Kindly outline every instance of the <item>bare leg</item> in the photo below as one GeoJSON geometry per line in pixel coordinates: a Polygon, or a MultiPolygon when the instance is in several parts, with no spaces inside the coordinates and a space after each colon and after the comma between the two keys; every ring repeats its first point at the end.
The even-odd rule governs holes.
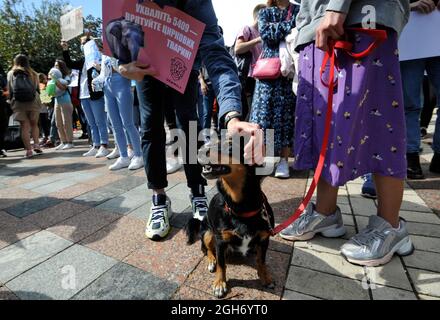
{"type": "Polygon", "coordinates": [[[316,211],[321,214],[326,215],[330,215],[334,214],[337,208],[337,202],[338,188],[334,187],[329,184],[323,179],[321,178],[318,184],[317,192],[317,196],[316,211]]]}
{"type": "Polygon", "coordinates": [[[24,146],[26,151],[32,150],[32,147],[30,143],[30,130],[31,130],[29,121],[20,121],[21,131],[21,135],[24,146]]]}
{"type": "Polygon", "coordinates": [[[281,158],[284,158],[287,162],[289,158],[291,153],[291,149],[287,147],[288,148],[283,148],[281,152],[281,158]]]}
{"type": "Polygon", "coordinates": [[[38,149],[39,139],[39,132],[38,121],[32,121],[34,120],[30,121],[31,133],[32,137],[34,141],[34,147],[38,149]]]}
{"type": "Polygon", "coordinates": [[[399,227],[399,213],[403,199],[404,185],[404,181],[396,178],[374,175],[375,182],[377,190],[378,198],[378,215],[384,219],[388,222],[395,228],[399,227]]]}

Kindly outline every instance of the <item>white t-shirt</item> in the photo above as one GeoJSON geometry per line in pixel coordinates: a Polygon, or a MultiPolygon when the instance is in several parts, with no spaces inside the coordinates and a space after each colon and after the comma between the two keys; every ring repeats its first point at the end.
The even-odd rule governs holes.
{"type": "Polygon", "coordinates": [[[88,99],[90,98],[90,94],[88,85],[88,81],[86,64],[84,62],[84,65],[82,71],[80,85],[80,99],[88,99]]]}

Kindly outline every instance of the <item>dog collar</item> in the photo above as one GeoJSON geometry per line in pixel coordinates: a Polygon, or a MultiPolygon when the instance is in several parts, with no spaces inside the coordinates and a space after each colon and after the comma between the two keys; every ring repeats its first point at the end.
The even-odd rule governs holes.
{"type": "Polygon", "coordinates": [[[234,215],[241,218],[250,218],[254,217],[258,214],[262,212],[265,214],[267,214],[265,203],[267,200],[267,199],[263,192],[262,196],[263,202],[263,204],[261,208],[254,211],[252,211],[240,213],[235,212],[225,201],[225,211],[232,215],[234,215]]]}

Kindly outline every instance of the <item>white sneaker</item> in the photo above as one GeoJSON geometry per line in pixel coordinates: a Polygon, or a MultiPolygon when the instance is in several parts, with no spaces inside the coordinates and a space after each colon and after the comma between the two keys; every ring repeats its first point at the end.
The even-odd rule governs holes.
{"type": "Polygon", "coordinates": [[[169,233],[171,229],[170,222],[169,222],[171,211],[171,203],[168,199],[165,206],[156,206],[152,205],[150,212],[150,216],[148,220],[145,233],[148,238],[154,241],[159,241],[165,238],[169,233]]]}
{"type": "Polygon", "coordinates": [[[92,147],[89,151],[83,154],[83,157],[95,157],[97,155],[98,151],[98,149],[94,147],[92,147]]]}
{"type": "Polygon", "coordinates": [[[130,169],[128,170],[136,170],[140,169],[144,167],[144,162],[143,157],[133,157],[133,160],[132,158],[131,163],[128,168],[130,169]]]}
{"type": "Polygon", "coordinates": [[[116,159],[120,157],[120,153],[118,147],[115,147],[115,148],[112,153],[110,153],[107,157],[108,160],[112,160],[116,159]]]}
{"type": "Polygon", "coordinates": [[[74,148],[74,145],[72,144],[67,144],[61,149],[64,150],[70,150],[74,148]]]}
{"type": "Polygon", "coordinates": [[[167,174],[172,174],[176,172],[180,171],[183,166],[180,162],[174,158],[169,158],[168,157],[166,166],[167,168],[167,174]]]}
{"type": "Polygon", "coordinates": [[[55,150],[60,151],[58,150],[63,150],[63,149],[66,145],[62,143],[56,147],[55,150]]]}
{"type": "Polygon", "coordinates": [[[110,153],[110,151],[106,148],[102,146],[101,147],[97,153],[96,156],[96,158],[102,158],[107,157],[110,153]]]}
{"type": "Polygon", "coordinates": [[[284,159],[278,164],[275,174],[275,177],[278,178],[285,179],[290,178],[290,171],[288,163],[289,162],[284,159]]]}
{"type": "Polygon", "coordinates": [[[120,157],[113,165],[112,164],[109,168],[110,171],[115,171],[120,170],[126,168],[130,166],[130,159],[128,158],[124,158],[120,157]]]}
{"type": "Polygon", "coordinates": [[[134,150],[130,149],[128,149],[127,153],[128,151],[128,158],[131,160],[135,157],[134,150]]]}

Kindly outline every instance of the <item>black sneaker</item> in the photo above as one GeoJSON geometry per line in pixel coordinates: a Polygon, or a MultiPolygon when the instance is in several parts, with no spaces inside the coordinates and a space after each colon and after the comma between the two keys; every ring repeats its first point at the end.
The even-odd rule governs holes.
{"type": "Polygon", "coordinates": [[[208,200],[206,196],[202,196],[200,197],[191,197],[192,206],[193,214],[193,218],[198,220],[203,221],[206,216],[208,212],[208,200]]]}
{"type": "Polygon", "coordinates": [[[427,132],[427,128],[422,127],[421,130],[421,137],[424,138],[426,137],[428,133],[427,132]]]}
{"type": "Polygon", "coordinates": [[[408,165],[407,172],[407,178],[410,180],[421,180],[425,179],[425,177],[422,170],[420,162],[420,158],[419,153],[408,153],[407,156],[407,167],[408,165]]]}
{"type": "Polygon", "coordinates": [[[8,157],[6,151],[4,150],[0,150],[0,158],[7,158],[8,157]]]}
{"type": "Polygon", "coordinates": [[[435,153],[430,165],[430,172],[438,174],[440,174],[440,153],[435,153]]]}

